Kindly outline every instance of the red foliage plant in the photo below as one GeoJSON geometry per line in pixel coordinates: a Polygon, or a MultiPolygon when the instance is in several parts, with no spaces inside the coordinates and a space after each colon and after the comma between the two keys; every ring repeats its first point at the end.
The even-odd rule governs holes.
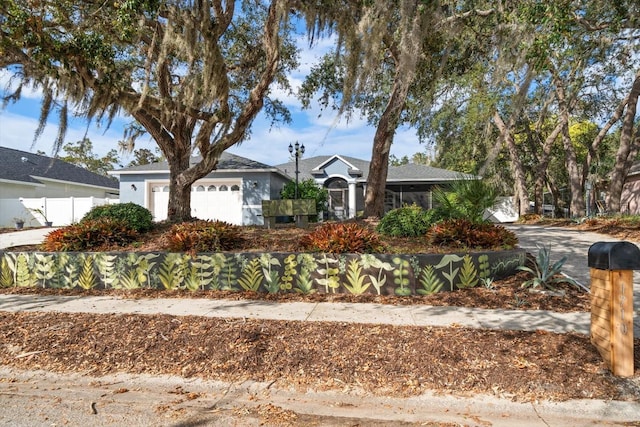
{"type": "Polygon", "coordinates": [[[69,251],[81,251],[111,246],[126,245],[134,241],[138,238],[139,234],[124,221],[107,218],[101,218],[93,220],[88,220],[55,230],[48,234],[41,246],[44,251],[54,252],[69,251]]]}
{"type": "Polygon", "coordinates": [[[214,252],[234,249],[241,241],[240,230],[238,226],[222,221],[197,220],[197,221],[175,224],[167,233],[168,249],[174,251],[207,252],[214,252]]]}
{"type": "Polygon", "coordinates": [[[457,247],[463,249],[509,249],[514,247],[518,242],[516,235],[511,231],[500,225],[489,223],[478,223],[463,219],[451,219],[434,224],[427,233],[427,240],[433,245],[438,246],[457,247]]]}
{"type": "Polygon", "coordinates": [[[385,248],[378,235],[374,232],[356,223],[330,223],[322,226],[310,233],[302,237],[300,243],[304,249],[316,252],[337,253],[378,253],[383,252],[385,248]]]}

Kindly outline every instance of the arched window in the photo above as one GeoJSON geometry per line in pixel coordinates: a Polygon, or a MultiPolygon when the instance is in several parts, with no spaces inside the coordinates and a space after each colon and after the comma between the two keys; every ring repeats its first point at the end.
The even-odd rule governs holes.
{"type": "Polygon", "coordinates": [[[195,190],[195,191],[199,192],[203,192],[205,191],[205,187],[202,185],[198,185],[195,190]]]}
{"type": "Polygon", "coordinates": [[[334,177],[327,180],[324,184],[325,187],[331,189],[347,189],[348,187],[347,181],[341,178],[334,177]]]}
{"type": "Polygon", "coordinates": [[[152,192],[162,192],[162,187],[160,186],[153,186],[152,188],[152,192]]]}
{"type": "Polygon", "coordinates": [[[232,185],[231,187],[231,191],[239,191],[240,189],[241,188],[237,185],[232,185]]]}
{"type": "Polygon", "coordinates": [[[211,192],[212,191],[217,191],[217,189],[215,185],[210,185],[207,189],[207,191],[211,192]]]}
{"type": "Polygon", "coordinates": [[[169,186],[165,186],[162,188],[162,192],[169,192],[169,186]]]}
{"type": "Polygon", "coordinates": [[[226,185],[222,185],[219,187],[219,191],[228,191],[228,187],[226,185]]]}

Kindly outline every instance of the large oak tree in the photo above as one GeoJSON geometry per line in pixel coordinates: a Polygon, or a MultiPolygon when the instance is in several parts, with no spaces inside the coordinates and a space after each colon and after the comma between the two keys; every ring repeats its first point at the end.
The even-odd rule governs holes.
{"type": "Polygon", "coordinates": [[[457,75],[471,67],[477,55],[482,55],[488,45],[476,42],[491,35],[476,24],[476,18],[491,16],[494,12],[490,5],[483,9],[477,5],[492,2],[469,2],[406,0],[382,1],[327,1],[321,2],[325,7],[314,22],[324,24],[338,33],[339,41],[334,52],[324,57],[323,61],[314,69],[302,88],[301,97],[307,105],[318,92],[325,106],[331,105],[347,115],[360,111],[376,129],[372,145],[372,152],[365,199],[364,215],[378,217],[384,213],[384,199],[391,146],[397,129],[401,124],[421,128],[421,114],[430,108],[439,79],[444,76],[457,75]]]}
{"type": "MultiPolygon", "coordinates": [[[[17,100],[24,85],[33,85],[43,92],[40,134],[49,114],[57,110],[61,117],[57,149],[62,143],[66,127],[66,117],[70,113],[108,122],[120,113],[132,117],[138,124],[131,129],[143,130],[152,136],[169,164],[170,176],[169,221],[179,221],[191,219],[190,198],[191,183],[215,170],[220,154],[245,138],[252,122],[263,107],[273,117],[288,118],[287,113],[278,102],[269,98],[270,85],[277,80],[285,85],[284,72],[295,65],[295,49],[289,39],[288,20],[290,3],[284,0],[129,0],[98,2],[83,0],[5,0],[0,5],[0,67],[14,73],[14,91],[5,97],[5,101],[17,100]],[[200,154],[201,161],[191,164],[192,154],[200,154]]],[[[133,138],[140,132],[132,132],[126,137],[133,138]]]]}

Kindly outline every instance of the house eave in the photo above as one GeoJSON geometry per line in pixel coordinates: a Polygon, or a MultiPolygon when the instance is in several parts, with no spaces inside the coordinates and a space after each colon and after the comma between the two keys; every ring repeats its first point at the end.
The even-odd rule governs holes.
{"type": "Polygon", "coordinates": [[[457,181],[459,178],[430,178],[426,179],[422,178],[401,178],[397,179],[387,179],[386,183],[435,183],[446,182],[457,181]]]}
{"type": "MultiPolygon", "coordinates": [[[[267,169],[262,168],[258,169],[229,169],[215,170],[211,171],[208,175],[212,173],[257,173],[273,173],[278,174],[288,179],[290,178],[284,173],[280,170],[276,168],[271,168],[267,169]]],[[[108,174],[112,176],[127,175],[149,175],[164,174],[168,174],[171,172],[168,170],[146,170],[128,171],[109,171],[108,174]]]]}
{"type": "Polygon", "coordinates": [[[32,182],[26,181],[12,180],[4,179],[0,179],[0,183],[5,183],[17,185],[23,185],[35,187],[45,187],[45,185],[41,183],[32,182]]]}
{"type": "Polygon", "coordinates": [[[92,184],[82,183],[71,181],[61,180],[49,178],[40,177],[36,176],[32,176],[33,178],[43,182],[50,182],[54,183],[67,184],[71,185],[97,189],[104,190],[111,192],[119,192],[119,187],[111,187],[103,186],[92,184]]]}

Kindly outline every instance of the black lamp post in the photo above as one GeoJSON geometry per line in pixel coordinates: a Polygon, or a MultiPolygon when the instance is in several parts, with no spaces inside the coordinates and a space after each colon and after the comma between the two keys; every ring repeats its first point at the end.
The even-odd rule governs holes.
{"type": "Polygon", "coordinates": [[[299,166],[298,168],[299,157],[304,154],[305,150],[304,144],[300,145],[297,140],[294,147],[290,142],[288,149],[290,153],[295,155],[295,194],[294,198],[298,200],[298,188],[299,166]]]}

